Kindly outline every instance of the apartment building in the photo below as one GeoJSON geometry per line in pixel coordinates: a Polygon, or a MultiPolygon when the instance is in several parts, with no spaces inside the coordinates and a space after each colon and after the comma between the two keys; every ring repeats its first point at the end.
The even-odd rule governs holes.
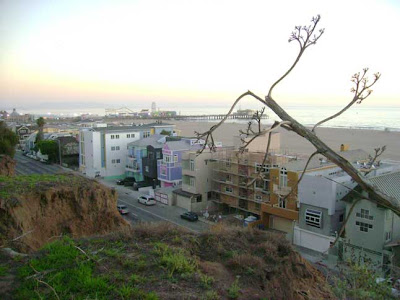
{"type": "Polygon", "coordinates": [[[204,140],[199,140],[196,138],[170,138],[164,145],[162,151],[163,159],[159,159],[157,162],[157,168],[158,180],[160,181],[161,187],[165,187],[178,186],[182,183],[182,156],[185,151],[195,150],[196,151],[201,148],[204,144],[204,140]]]}
{"type": "Polygon", "coordinates": [[[137,182],[141,181],[145,181],[152,182],[154,178],[157,181],[157,160],[162,158],[162,148],[166,141],[166,136],[158,134],[154,134],[154,135],[128,144],[128,152],[126,164],[126,177],[134,177],[137,182]]]}
{"type": "MultiPolygon", "coordinates": [[[[212,199],[213,181],[213,172],[216,160],[214,159],[215,153],[206,150],[200,155],[195,151],[187,151],[182,154],[182,187],[178,189],[174,190],[175,200],[175,204],[180,207],[187,209],[189,211],[199,212],[204,210],[214,203],[209,201],[212,199]]],[[[216,151],[225,151],[220,144],[216,151]]]]}
{"type": "Polygon", "coordinates": [[[158,134],[164,130],[172,132],[175,125],[165,124],[159,122],[138,126],[101,127],[80,130],[80,136],[79,140],[80,144],[80,170],[90,177],[100,176],[108,178],[120,178],[125,176],[126,165],[126,161],[128,153],[128,144],[137,140],[148,137],[154,134],[158,134]]]}

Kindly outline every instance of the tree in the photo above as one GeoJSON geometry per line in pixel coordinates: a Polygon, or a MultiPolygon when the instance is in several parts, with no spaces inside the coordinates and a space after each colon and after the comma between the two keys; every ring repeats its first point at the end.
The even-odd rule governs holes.
{"type": "Polygon", "coordinates": [[[38,143],[38,142],[43,140],[43,130],[44,126],[46,123],[43,117],[39,117],[36,121],[36,123],[38,126],[38,134],[37,134],[35,142],[38,143]]]}
{"type": "Polygon", "coordinates": [[[48,160],[51,162],[57,162],[58,160],[58,150],[59,152],[58,144],[56,141],[50,140],[42,140],[36,143],[36,145],[38,150],[40,150],[41,154],[46,155],[48,155],[48,160]]]}
{"type": "Polygon", "coordinates": [[[13,157],[15,153],[15,147],[18,143],[18,136],[11,130],[6,126],[5,122],[1,121],[0,122],[0,154],[5,154],[10,156],[13,157]]]}
{"type": "MultiPolygon", "coordinates": [[[[205,138],[207,144],[211,150],[215,150],[215,144],[212,134],[227,118],[232,112],[234,108],[242,98],[249,96],[256,100],[273,111],[281,120],[281,122],[276,122],[267,130],[261,130],[260,126],[257,130],[253,130],[251,123],[245,133],[250,139],[245,142],[242,147],[242,152],[255,138],[268,133],[271,137],[271,132],[279,127],[292,131],[309,141],[316,149],[307,163],[306,168],[311,158],[317,154],[321,154],[344,170],[367,194],[363,198],[390,209],[400,217],[400,204],[394,198],[387,195],[372,185],[369,180],[362,175],[344,158],[325,144],[316,134],[316,130],[318,126],[330,120],[339,116],[345,111],[355,104],[359,104],[369,96],[372,92],[371,87],[381,78],[379,73],[374,73],[374,79],[370,82],[367,77],[368,68],[363,69],[363,71],[353,75],[351,79],[354,85],[351,91],[353,96],[350,102],[341,110],[335,114],[317,123],[311,130],[307,128],[292,117],[280,106],[273,96],[273,91],[276,86],[291,73],[309,47],[316,44],[324,32],[324,29],[316,30],[320,19],[319,15],[311,19],[311,25],[307,26],[296,26],[289,39],[289,42],[297,42],[299,46],[299,52],[291,66],[270,88],[268,93],[265,97],[261,97],[250,91],[245,92],[237,98],[224,118],[217,124],[211,127],[208,131],[201,133],[196,133],[198,138],[205,138]]],[[[267,145],[264,160],[268,157],[269,145],[267,145]]],[[[301,175],[299,182],[303,179],[301,175]]],[[[199,152],[203,152],[204,148],[199,152]]]]}

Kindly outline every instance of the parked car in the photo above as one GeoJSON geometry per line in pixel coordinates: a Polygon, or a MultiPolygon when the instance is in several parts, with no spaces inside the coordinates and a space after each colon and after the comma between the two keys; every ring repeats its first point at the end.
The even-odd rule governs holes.
{"type": "Polygon", "coordinates": [[[181,213],[181,218],[184,219],[188,220],[194,222],[192,221],[197,221],[198,219],[198,215],[196,213],[192,212],[186,212],[182,214],[181,213]]]}
{"type": "Polygon", "coordinates": [[[119,212],[121,215],[125,215],[129,213],[128,209],[127,209],[126,205],[117,205],[117,208],[119,212]]]}
{"type": "Polygon", "coordinates": [[[130,177],[125,177],[127,178],[121,179],[116,181],[117,185],[132,186],[133,186],[136,180],[134,179],[136,178],[130,177]]]}
{"type": "Polygon", "coordinates": [[[147,195],[142,195],[138,197],[138,202],[145,205],[149,206],[151,205],[155,205],[156,203],[156,201],[153,196],[147,195]]]}
{"type": "Polygon", "coordinates": [[[140,182],[136,182],[133,184],[133,188],[136,192],[139,188],[151,186],[152,184],[146,181],[138,181],[140,182]]]}

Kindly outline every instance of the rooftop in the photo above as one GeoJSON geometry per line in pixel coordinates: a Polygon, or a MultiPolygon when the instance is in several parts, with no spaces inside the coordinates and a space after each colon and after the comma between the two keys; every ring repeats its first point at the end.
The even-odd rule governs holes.
{"type": "Polygon", "coordinates": [[[135,131],[139,131],[148,130],[152,128],[159,127],[164,127],[168,126],[171,127],[175,127],[175,125],[174,124],[162,123],[151,123],[147,124],[139,125],[123,126],[103,127],[97,127],[90,129],[94,131],[105,132],[120,132],[135,131]]]}

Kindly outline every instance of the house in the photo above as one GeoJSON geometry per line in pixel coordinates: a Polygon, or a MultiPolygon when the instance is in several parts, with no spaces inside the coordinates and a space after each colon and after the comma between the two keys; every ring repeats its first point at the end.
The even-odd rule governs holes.
{"type": "Polygon", "coordinates": [[[79,164],[80,170],[90,177],[100,176],[108,178],[120,178],[125,176],[127,155],[128,155],[128,149],[127,145],[132,142],[148,137],[154,134],[158,134],[163,130],[173,131],[175,125],[165,124],[158,122],[139,126],[96,127],[88,129],[81,129],[79,141],[80,160],[79,164]]]}
{"type": "MultiPolygon", "coordinates": [[[[213,171],[215,167],[216,160],[214,158],[215,152],[205,151],[200,155],[195,151],[185,151],[182,156],[182,187],[178,189],[174,190],[175,204],[180,207],[187,209],[189,211],[199,212],[204,210],[213,204],[212,200],[213,180],[213,171]]],[[[216,151],[224,151],[223,147],[218,147],[216,151]]]]}
{"type": "Polygon", "coordinates": [[[25,125],[17,125],[15,129],[17,135],[19,139],[19,147],[22,149],[26,148],[25,147],[25,143],[28,138],[32,132],[33,128],[31,126],[25,125]]]}
{"type": "MultiPolygon", "coordinates": [[[[331,163],[322,161],[322,167],[316,165],[308,169],[299,185],[298,199],[300,204],[299,213],[299,220],[294,229],[294,235],[293,244],[317,251],[325,254],[335,239],[343,224],[346,204],[342,201],[357,185],[351,177],[341,169],[331,163]]],[[[351,150],[339,153],[354,165],[353,166],[361,172],[365,172],[364,164],[369,162],[368,154],[361,150],[351,150]]],[[[382,163],[374,165],[374,169],[369,170],[368,177],[383,173],[384,172],[392,172],[397,165],[382,163]]]]}
{"type": "Polygon", "coordinates": [[[79,165],[79,143],[75,137],[69,136],[61,136],[56,139],[57,142],[59,146],[59,151],[61,151],[61,153],[59,153],[60,163],[60,164],[65,165],[69,167],[78,167],[79,165]]]}
{"type": "MultiPolygon", "coordinates": [[[[365,199],[368,195],[360,189],[357,189],[343,199],[346,204],[346,217],[349,217],[345,227],[345,236],[341,238],[338,248],[340,258],[344,261],[350,261],[367,264],[370,267],[382,271],[386,273],[394,263],[398,265],[399,259],[398,255],[399,253],[398,248],[400,237],[400,218],[390,210],[365,199]]],[[[369,180],[375,187],[395,201],[400,201],[400,170],[395,171],[379,172],[377,176],[370,177],[369,180]]]]}
{"type": "Polygon", "coordinates": [[[158,134],[154,134],[149,137],[127,144],[128,152],[126,166],[126,177],[134,177],[137,182],[142,181],[153,182],[153,180],[156,180],[155,184],[158,185],[157,172],[157,160],[162,158],[162,150],[163,146],[166,141],[166,136],[158,134]]]}
{"type": "Polygon", "coordinates": [[[197,150],[201,148],[204,143],[204,140],[199,140],[196,138],[170,138],[164,145],[162,149],[162,154],[163,158],[157,161],[157,169],[158,179],[161,183],[161,187],[165,187],[176,186],[180,185],[182,181],[182,156],[185,151],[192,150],[197,150]]]}

